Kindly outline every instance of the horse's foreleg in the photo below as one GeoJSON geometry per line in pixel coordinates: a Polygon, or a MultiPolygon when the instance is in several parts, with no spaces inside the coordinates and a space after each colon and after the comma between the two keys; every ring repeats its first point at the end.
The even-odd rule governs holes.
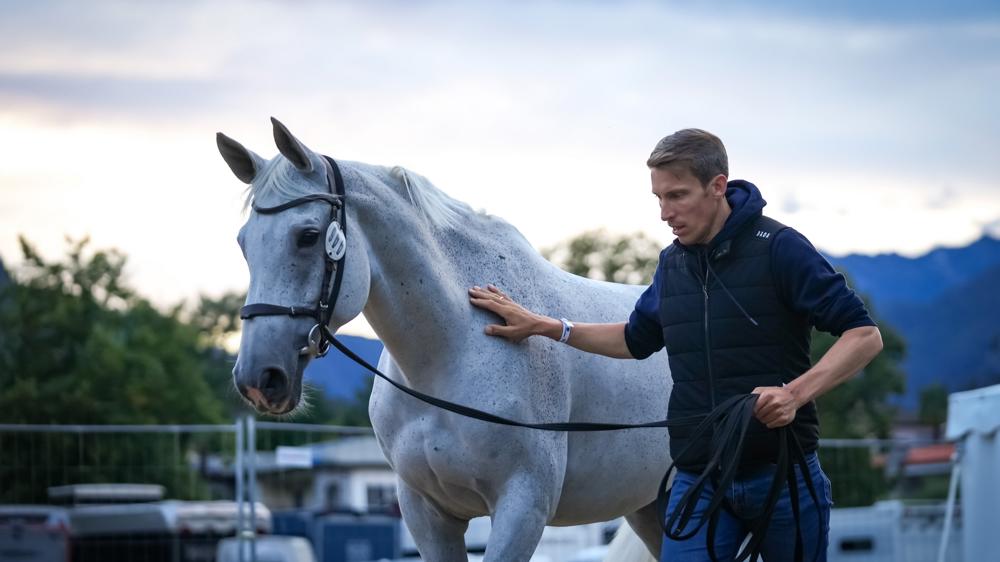
{"type": "Polygon", "coordinates": [[[552,505],[555,500],[537,482],[527,478],[521,478],[509,483],[503,495],[499,498],[492,517],[492,527],[483,562],[528,562],[541,538],[545,526],[549,519],[552,505]]]}
{"type": "Polygon", "coordinates": [[[404,521],[412,536],[422,559],[431,562],[468,562],[464,535],[469,522],[457,519],[443,512],[435,504],[399,479],[398,488],[399,502],[404,521]]]}

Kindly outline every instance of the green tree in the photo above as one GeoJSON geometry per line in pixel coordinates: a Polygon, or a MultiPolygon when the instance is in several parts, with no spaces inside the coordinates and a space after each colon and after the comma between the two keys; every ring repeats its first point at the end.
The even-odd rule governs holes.
{"type": "MultiPolygon", "coordinates": [[[[905,354],[905,341],[891,326],[876,318],[883,341],[883,350],[862,372],[823,395],[817,401],[820,423],[824,437],[835,438],[888,438],[897,409],[888,402],[889,396],[902,394],[905,389],[905,375],[900,367],[905,354]]],[[[837,341],[833,335],[813,330],[811,353],[813,364],[837,341]]],[[[869,309],[874,319],[875,315],[870,305],[869,309]]]]}
{"type": "MultiPolygon", "coordinates": [[[[827,438],[857,439],[866,438],[889,438],[896,409],[888,402],[889,396],[901,394],[905,389],[905,376],[900,366],[905,354],[905,343],[900,335],[889,325],[878,320],[868,298],[862,297],[879,326],[883,342],[883,350],[862,372],[816,399],[822,437],[827,438]]],[[[890,494],[892,483],[878,460],[885,451],[859,446],[829,446],[819,449],[820,459],[830,479],[839,484],[833,488],[834,502],[843,507],[870,505],[890,494]]],[[[814,364],[836,341],[835,336],[814,330],[812,335],[811,356],[814,364]]]]}
{"type": "Polygon", "coordinates": [[[71,243],[65,261],[46,262],[24,238],[20,239],[25,262],[15,282],[4,289],[4,306],[0,308],[0,324],[4,331],[0,355],[0,421],[7,423],[222,423],[223,409],[215,391],[205,381],[213,371],[228,370],[227,360],[206,345],[198,327],[182,321],[180,306],[162,313],[124,283],[125,256],[114,250],[87,253],[88,239],[71,243]]]}
{"type": "MultiPolygon", "coordinates": [[[[52,262],[43,259],[26,239],[20,240],[24,261],[11,282],[0,290],[0,423],[29,424],[141,424],[224,423],[230,421],[219,395],[226,393],[213,382],[227,378],[233,359],[212,345],[213,335],[204,333],[198,324],[185,321],[181,304],[161,312],[131,289],[125,281],[126,256],[115,250],[90,251],[88,239],[69,241],[66,258],[52,262]]],[[[165,484],[172,497],[200,496],[206,492],[186,460],[184,452],[198,447],[199,437],[188,435],[82,435],[11,433],[0,434],[0,502],[44,501],[46,487],[60,484],[115,481],[155,482],[165,484]]]]}
{"type": "Polygon", "coordinates": [[[940,439],[943,424],[947,421],[948,405],[948,391],[941,383],[934,383],[925,387],[920,391],[918,419],[923,424],[930,426],[932,429],[934,439],[940,439]]]}
{"type": "Polygon", "coordinates": [[[239,311],[246,300],[246,292],[229,291],[218,297],[212,297],[205,295],[200,296],[194,309],[185,314],[185,320],[199,330],[203,340],[203,345],[225,348],[229,338],[241,330],[241,322],[239,311]]]}
{"type": "Polygon", "coordinates": [[[641,232],[628,235],[612,235],[601,229],[584,232],[564,243],[542,251],[543,256],[570,273],[598,280],[635,284],[650,284],[658,262],[659,252],[661,248],[659,244],[641,232]]]}

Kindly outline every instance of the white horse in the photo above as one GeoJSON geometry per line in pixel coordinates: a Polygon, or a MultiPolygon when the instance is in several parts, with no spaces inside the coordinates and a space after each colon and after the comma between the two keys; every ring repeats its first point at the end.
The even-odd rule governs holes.
{"type": "MultiPolygon", "coordinates": [[[[422,177],[403,169],[339,161],[345,193],[346,252],[342,281],[328,325],[334,331],[362,312],[385,346],[379,368],[395,381],[434,396],[521,421],[542,422],[587,421],[634,423],[665,418],[671,384],[665,353],[643,361],[618,360],[585,353],[539,336],[516,345],[484,334],[484,326],[498,318],[469,304],[467,290],[474,285],[497,284],[528,309],[591,323],[626,320],[643,288],[590,280],[563,272],[540,256],[513,226],[450,198],[422,177]]],[[[403,516],[425,561],[467,561],[464,535],[469,519],[488,514],[493,524],[484,559],[489,562],[528,561],[546,525],[575,525],[609,520],[623,515],[651,552],[658,553],[662,536],[653,507],[659,481],[670,461],[666,429],[570,433],[508,427],[467,418],[426,404],[376,378],[370,401],[370,416],[377,440],[398,477],[398,497],[403,516]]],[[[323,236],[332,217],[329,197],[268,214],[252,211],[238,238],[251,272],[248,302],[311,307],[325,290],[323,236]]],[[[314,321],[300,316],[270,315],[246,321],[233,381],[260,411],[276,414],[291,411],[299,403],[302,373],[309,358],[307,336],[314,321]]],[[[217,137],[221,154],[238,178],[249,185],[248,203],[256,208],[279,205],[309,194],[330,193],[326,162],[272,119],[279,155],[267,161],[220,133],[217,137]]]]}

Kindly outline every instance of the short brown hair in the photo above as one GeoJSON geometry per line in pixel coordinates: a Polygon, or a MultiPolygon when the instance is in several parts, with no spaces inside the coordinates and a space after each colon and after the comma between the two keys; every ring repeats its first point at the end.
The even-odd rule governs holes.
{"type": "Polygon", "coordinates": [[[728,159],[725,147],[719,138],[705,130],[689,128],[678,131],[660,140],[647,161],[647,167],[652,168],[667,167],[676,164],[684,166],[705,186],[716,176],[720,174],[728,177],[728,159]]]}

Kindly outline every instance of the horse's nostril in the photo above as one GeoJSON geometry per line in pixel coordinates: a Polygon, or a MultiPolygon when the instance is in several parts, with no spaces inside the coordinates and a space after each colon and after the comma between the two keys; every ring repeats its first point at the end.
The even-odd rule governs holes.
{"type": "Polygon", "coordinates": [[[275,368],[267,368],[262,372],[259,388],[264,394],[270,398],[274,398],[281,397],[286,391],[288,384],[288,377],[282,370],[275,368]]]}

